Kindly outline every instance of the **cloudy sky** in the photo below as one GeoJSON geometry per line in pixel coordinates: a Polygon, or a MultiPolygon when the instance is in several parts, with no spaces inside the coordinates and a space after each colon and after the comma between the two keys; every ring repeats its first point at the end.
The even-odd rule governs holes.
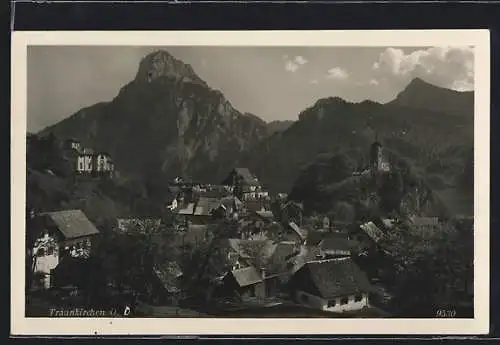
{"type": "Polygon", "coordinates": [[[414,47],[410,48],[392,47],[320,47],[91,47],[35,46],[28,48],[28,131],[37,131],[71,115],[83,107],[102,101],[108,101],[117,95],[119,89],[134,78],[140,61],[147,54],[159,49],[165,49],[177,58],[192,65],[196,73],[213,88],[221,90],[236,109],[258,115],[266,121],[296,119],[299,113],[321,97],[338,96],[354,102],[368,99],[380,102],[390,101],[415,77],[419,77],[433,84],[457,90],[473,90],[473,49],[469,47],[414,47]]]}

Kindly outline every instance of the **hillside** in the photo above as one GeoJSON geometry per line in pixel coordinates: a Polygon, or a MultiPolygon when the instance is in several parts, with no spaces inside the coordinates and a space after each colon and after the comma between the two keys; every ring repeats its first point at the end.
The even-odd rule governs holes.
{"type": "MultiPolygon", "coordinates": [[[[245,157],[248,166],[260,176],[263,182],[279,191],[289,191],[304,168],[315,160],[318,155],[336,153],[345,148],[349,148],[349,154],[357,167],[367,164],[367,154],[369,146],[378,135],[384,146],[395,152],[400,156],[412,160],[415,166],[439,184],[453,184],[464,168],[465,161],[473,147],[474,122],[473,111],[464,117],[457,113],[440,112],[440,109],[432,109],[433,103],[426,104],[427,108],[419,108],[408,100],[407,96],[401,96],[400,101],[381,104],[369,101],[358,103],[351,103],[336,97],[321,99],[301,113],[298,120],[287,129],[263,141],[258,147],[245,157]],[[401,99],[406,99],[406,105],[401,105],[401,99]]],[[[434,92],[447,94],[447,90],[419,81],[410,83],[402,95],[417,95],[434,92]]],[[[458,99],[469,99],[470,93],[452,93],[458,99]]]]}
{"type": "Polygon", "coordinates": [[[266,123],[254,115],[241,113],[234,109],[221,92],[212,89],[194,73],[191,67],[176,59],[165,51],[159,51],[146,56],[141,62],[135,79],[123,87],[115,98],[109,102],[96,104],[81,110],[68,118],[44,130],[41,134],[53,133],[61,138],[72,137],[81,140],[84,145],[109,152],[113,158],[117,168],[129,175],[160,184],[177,176],[186,175],[198,180],[218,181],[222,179],[237,161],[241,152],[252,147],[267,135],[266,123]]]}
{"type": "Polygon", "coordinates": [[[389,104],[436,111],[455,116],[473,117],[474,111],[474,91],[462,92],[441,88],[427,83],[419,78],[414,78],[405,89],[398,94],[394,100],[388,103],[389,104]]]}
{"type": "Polygon", "coordinates": [[[38,212],[51,211],[66,209],[82,209],[91,220],[101,229],[112,227],[118,217],[126,217],[132,215],[162,215],[162,201],[166,196],[162,193],[155,193],[155,189],[138,180],[123,178],[95,178],[75,175],[73,167],[69,165],[66,153],[62,148],[62,143],[58,138],[51,136],[41,139],[32,136],[28,137],[27,175],[27,208],[34,209],[38,212]]]}
{"type": "Polygon", "coordinates": [[[390,151],[385,153],[391,165],[391,172],[381,179],[381,183],[377,184],[369,173],[358,175],[352,175],[356,170],[356,163],[350,156],[352,152],[344,151],[334,155],[323,155],[304,169],[294,185],[289,196],[291,199],[303,202],[306,212],[332,213],[336,216],[344,216],[346,207],[351,208],[354,218],[360,220],[380,215],[388,215],[394,212],[401,214],[415,214],[429,216],[448,216],[449,214],[446,206],[441,199],[436,196],[424,177],[412,166],[411,162],[390,151]]]}

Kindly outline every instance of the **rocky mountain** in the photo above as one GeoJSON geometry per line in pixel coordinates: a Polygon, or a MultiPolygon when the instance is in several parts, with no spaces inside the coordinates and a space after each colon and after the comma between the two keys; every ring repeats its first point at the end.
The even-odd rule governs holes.
{"type": "Polygon", "coordinates": [[[220,91],[210,88],[207,83],[197,76],[192,67],[178,60],[165,51],[157,51],[146,56],[140,63],[135,79],[123,87],[112,101],[92,105],[79,111],[68,118],[44,130],[41,134],[54,133],[57,137],[66,138],[71,137],[79,139],[84,145],[110,153],[114,160],[117,169],[131,176],[136,176],[159,184],[177,176],[188,176],[196,180],[220,181],[234,165],[242,152],[254,146],[267,136],[267,128],[266,123],[254,115],[241,113],[235,109],[220,91]]]}
{"type": "Polygon", "coordinates": [[[414,78],[403,91],[401,91],[393,101],[389,102],[389,104],[428,110],[445,113],[450,115],[461,116],[466,116],[473,117],[474,111],[474,91],[460,92],[435,86],[426,82],[419,78],[414,78]]]}

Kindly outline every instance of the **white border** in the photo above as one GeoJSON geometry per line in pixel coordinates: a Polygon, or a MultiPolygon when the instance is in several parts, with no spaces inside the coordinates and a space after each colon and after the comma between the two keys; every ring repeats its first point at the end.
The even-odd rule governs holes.
{"type": "Polygon", "coordinates": [[[489,149],[490,123],[490,47],[488,30],[408,30],[360,31],[192,31],[113,32],[109,31],[93,32],[64,32],[60,31],[12,32],[12,53],[11,158],[11,222],[11,335],[17,335],[228,335],[247,334],[251,335],[268,334],[324,334],[486,334],[489,329],[489,149]],[[475,297],[475,319],[268,319],[106,319],[24,318],[24,234],[25,192],[26,186],[25,137],[27,125],[26,112],[26,89],[27,45],[171,46],[176,45],[233,46],[410,46],[473,46],[475,51],[475,265],[474,293],[475,297]]]}

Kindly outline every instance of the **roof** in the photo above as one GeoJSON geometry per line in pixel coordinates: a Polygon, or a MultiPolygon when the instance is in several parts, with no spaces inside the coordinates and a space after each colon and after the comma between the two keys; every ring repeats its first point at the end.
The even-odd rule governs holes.
{"type": "Polygon", "coordinates": [[[289,201],[282,205],[281,209],[287,208],[291,206],[294,206],[302,210],[303,210],[303,203],[299,203],[292,200],[289,201]]]}
{"type": "Polygon", "coordinates": [[[241,208],[243,205],[243,203],[235,196],[228,196],[221,198],[219,202],[223,205],[230,208],[234,206],[234,204],[237,208],[241,208]]]}
{"type": "Polygon", "coordinates": [[[195,204],[193,203],[189,203],[183,207],[178,209],[177,212],[180,215],[190,215],[194,214],[195,204]]]}
{"type": "Polygon", "coordinates": [[[353,247],[353,243],[345,235],[341,234],[328,234],[323,238],[319,244],[321,250],[326,251],[339,251],[337,250],[346,251],[350,251],[353,247]]]}
{"type": "Polygon", "coordinates": [[[94,154],[94,150],[90,148],[83,148],[82,151],[83,154],[94,154]]]}
{"type": "Polygon", "coordinates": [[[271,263],[272,267],[270,267],[270,273],[280,273],[286,269],[287,265],[290,261],[297,253],[297,249],[295,243],[290,241],[284,241],[278,243],[274,245],[274,248],[270,257],[269,260],[271,263]]]}
{"type": "Polygon", "coordinates": [[[373,222],[369,222],[361,225],[360,224],[360,228],[376,243],[378,243],[385,235],[382,230],[380,230],[373,222]]]}
{"type": "Polygon", "coordinates": [[[95,235],[99,234],[99,231],[94,225],[81,210],[63,210],[65,211],[50,212],[42,213],[41,215],[47,216],[56,226],[66,239],[78,238],[79,237],[95,235]]]}
{"type": "Polygon", "coordinates": [[[268,211],[267,210],[263,211],[257,211],[256,214],[263,218],[270,219],[271,219],[275,216],[274,215],[272,211],[268,211]]]}
{"type": "Polygon", "coordinates": [[[289,225],[290,228],[303,240],[307,238],[308,232],[307,230],[301,228],[294,222],[290,222],[289,225]]]}
{"type": "Polygon", "coordinates": [[[220,199],[216,198],[200,197],[198,201],[196,202],[196,206],[194,211],[194,215],[201,215],[205,216],[210,215],[212,211],[220,206],[220,199]]]}
{"type": "Polygon", "coordinates": [[[233,270],[230,274],[233,276],[240,287],[243,287],[251,285],[262,282],[263,281],[262,276],[254,267],[245,267],[247,268],[236,269],[238,270],[233,270]]]}
{"type": "Polygon", "coordinates": [[[313,246],[317,246],[323,239],[326,235],[327,234],[326,232],[316,231],[308,231],[307,234],[306,239],[307,245],[313,246]]]}
{"type": "Polygon", "coordinates": [[[318,290],[322,298],[332,298],[346,295],[371,291],[372,287],[365,273],[353,262],[351,258],[344,258],[340,259],[335,259],[312,261],[305,264],[299,271],[304,270],[318,290]]]}

